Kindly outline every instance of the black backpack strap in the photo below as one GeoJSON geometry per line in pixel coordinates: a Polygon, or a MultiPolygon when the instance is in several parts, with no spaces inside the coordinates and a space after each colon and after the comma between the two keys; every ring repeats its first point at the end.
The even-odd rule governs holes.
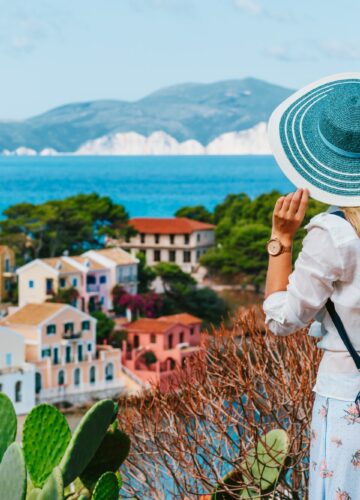
{"type": "MultiPolygon", "coordinates": [[[[326,304],[326,308],[340,336],[344,344],[352,358],[358,370],[360,371],[360,356],[353,346],[347,333],[340,317],[336,311],[333,301],[329,298],[326,304]]],[[[334,212],[328,212],[332,215],[339,216],[346,220],[345,214],[339,210],[334,212]]]]}
{"type": "Polygon", "coordinates": [[[340,317],[336,311],[333,301],[329,298],[326,304],[326,308],[340,336],[344,344],[352,358],[358,370],[360,371],[360,356],[353,346],[346,331],[344,326],[340,317]]]}

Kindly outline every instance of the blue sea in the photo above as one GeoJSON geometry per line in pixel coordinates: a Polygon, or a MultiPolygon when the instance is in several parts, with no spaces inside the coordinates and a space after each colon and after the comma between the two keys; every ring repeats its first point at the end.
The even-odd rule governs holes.
{"type": "Polygon", "coordinates": [[[0,213],[10,205],[21,202],[37,203],[52,199],[61,199],[73,194],[97,192],[102,195],[107,195],[117,202],[123,204],[131,216],[172,216],[178,208],[188,205],[204,205],[210,210],[230,193],[245,192],[251,197],[276,189],[282,192],[286,192],[294,188],[282,173],[271,156],[217,156],[191,157],[187,156],[111,157],[4,157],[0,158],[0,213]]]}

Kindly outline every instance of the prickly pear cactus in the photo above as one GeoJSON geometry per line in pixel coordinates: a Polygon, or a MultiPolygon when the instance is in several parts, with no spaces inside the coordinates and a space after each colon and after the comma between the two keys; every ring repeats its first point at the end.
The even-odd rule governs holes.
{"type": "Polygon", "coordinates": [[[53,406],[46,404],[41,404],[33,409],[26,418],[23,433],[23,449],[28,470],[33,484],[36,487],[42,488],[45,482],[52,472],[55,467],[59,464],[71,439],[71,433],[65,417],[53,406]]]}
{"type": "Polygon", "coordinates": [[[2,459],[4,454],[11,443],[15,440],[17,428],[17,419],[15,411],[13,405],[11,401],[4,393],[0,393],[0,462],[2,459]]]}
{"type": "Polygon", "coordinates": [[[8,448],[3,457],[3,459],[0,465],[0,490],[1,500],[24,500],[26,496],[27,480],[26,468],[23,453],[18,443],[12,443],[8,448]]]}
{"type": "Polygon", "coordinates": [[[94,491],[93,490],[92,500],[119,500],[119,486],[117,477],[115,473],[111,472],[107,472],[102,475],[96,484],[94,491]]]}
{"type": "Polygon", "coordinates": [[[61,471],[59,467],[55,467],[52,473],[47,480],[42,490],[37,499],[38,500],[63,500],[64,496],[63,480],[61,471]]]}
{"type": "Polygon", "coordinates": [[[65,487],[69,484],[78,476],[82,473],[90,461],[94,456],[104,437],[109,426],[116,417],[118,406],[111,400],[103,400],[94,405],[85,415],[78,426],[61,461],[60,466],[62,473],[65,487]]]}
{"type": "Polygon", "coordinates": [[[244,463],[246,471],[244,475],[248,477],[249,482],[258,485],[262,491],[267,491],[277,482],[284,462],[289,449],[289,438],[287,432],[281,429],[277,429],[269,432],[260,438],[257,444],[256,450],[250,451],[244,463]]]}
{"type": "Polygon", "coordinates": [[[103,440],[92,459],[80,476],[81,481],[88,489],[92,489],[102,474],[108,471],[116,472],[127,457],[130,449],[130,439],[125,433],[113,426],[110,430],[108,430],[103,440]]]}

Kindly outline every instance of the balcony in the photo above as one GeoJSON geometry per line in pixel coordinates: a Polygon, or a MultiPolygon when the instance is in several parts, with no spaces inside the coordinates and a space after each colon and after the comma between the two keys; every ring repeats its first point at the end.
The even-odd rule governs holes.
{"type": "Polygon", "coordinates": [[[68,340],[75,340],[81,338],[82,335],[81,332],[74,332],[68,331],[70,332],[63,332],[62,338],[68,340]]]}
{"type": "Polygon", "coordinates": [[[100,291],[100,286],[95,284],[88,284],[86,287],[87,293],[99,293],[100,291]]]}

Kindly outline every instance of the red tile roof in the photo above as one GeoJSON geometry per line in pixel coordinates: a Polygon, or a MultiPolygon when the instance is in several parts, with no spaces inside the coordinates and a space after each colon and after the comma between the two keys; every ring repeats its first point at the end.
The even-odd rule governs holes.
{"type": "Polygon", "coordinates": [[[190,234],[195,231],[210,230],[215,228],[215,226],[211,224],[201,222],[186,218],[132,218],[129,222],[139,233],[150,234],[190,234]]]}
{"type": "Polygon", "coordinates": [[[186,313],[179,313],[177,314],[165,316],[160,317],[159,320],[173,322],[180,323],[186,325],[197,324],[201,324],[202,320],[199,318],[190,314],[186,313]]]}
{"type": "Polygon", "coordinates": [[[159,319],[141,318],[127,325],[126,328],[130,331],[136,331],[144,333],[164,333],[168,331],[171,327],[176,325],[176,322],[163,321],[159,319]]]}

